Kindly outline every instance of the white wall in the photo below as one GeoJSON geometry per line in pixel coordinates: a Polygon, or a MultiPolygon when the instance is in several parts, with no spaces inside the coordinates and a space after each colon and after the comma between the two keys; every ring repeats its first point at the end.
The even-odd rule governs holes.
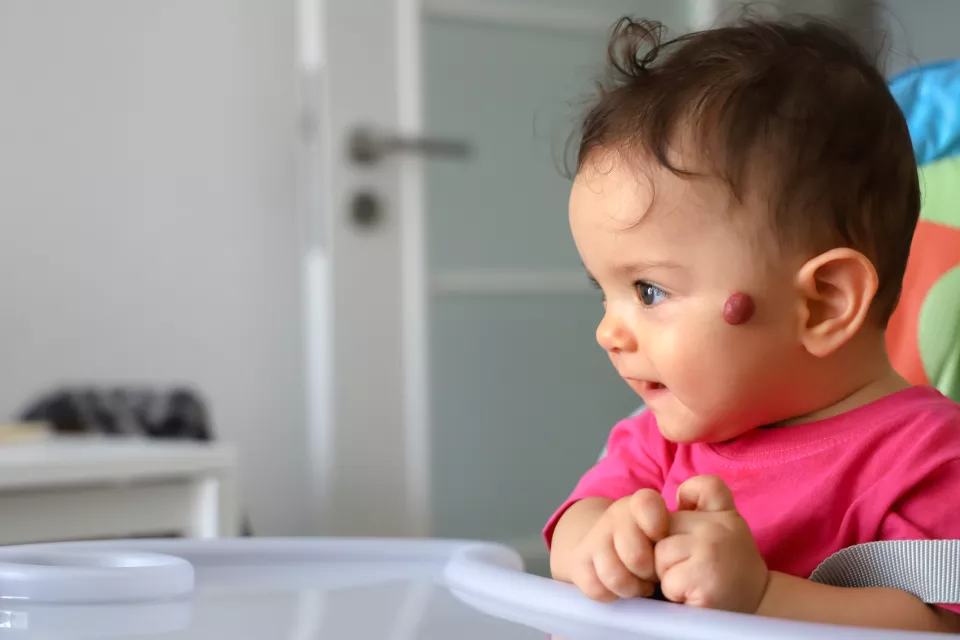
{"type": "Polygon", "coordinates": [[[310,517],[306,479],[299,231],[296,203],[295,17],[293,0],[0,0],[0,420],[19,410],[31,396],[65,380],[195,384],[210,401],[218,436],[241,446],[243,491],[257,534],[305,534],[310,517]]]}

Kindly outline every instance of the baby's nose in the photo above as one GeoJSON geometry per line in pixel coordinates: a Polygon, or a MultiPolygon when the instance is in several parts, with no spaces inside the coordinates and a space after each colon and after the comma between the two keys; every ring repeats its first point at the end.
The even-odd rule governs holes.
{"type": "Polygon", "coordinates": [[[608,310],[597,329],[596,335],[597,341],[603,349],[611,353],[624,352],[631,352],[637,350],[637,342],[633,333],[623,320],[615,313],[608,310]]]}

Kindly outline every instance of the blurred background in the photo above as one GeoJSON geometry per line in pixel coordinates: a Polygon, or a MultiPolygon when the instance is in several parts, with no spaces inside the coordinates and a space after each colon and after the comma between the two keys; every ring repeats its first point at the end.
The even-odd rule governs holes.
{"type": "MultiPolygon", "coordinates": [[[[414,535],[498,540],[516,546],[536,568],[544,562],[538,529],[597,455],[611,426],[638,406],[593,340],[601,302],[582,274],[566,225],[567,181],[558,168],[579,107],[603,61],[609,25],[625,13],[662,20],[674,34],[711,25],[734,3],[696,0],[0,0],[0,470],[1,543],[138,535],[414,535]]],[[[960,3],[950,0],[824,1],[762,2],[761,9],[813,12],[845,22],[869,45],[886,44],[889,73],[929,60],[960,56],[960,3]]]]}

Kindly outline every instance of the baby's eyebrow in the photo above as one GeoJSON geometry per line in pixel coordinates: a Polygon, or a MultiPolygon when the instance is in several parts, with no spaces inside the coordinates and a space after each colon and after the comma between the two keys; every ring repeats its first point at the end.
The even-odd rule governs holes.
{"type": "Polygon", "coordinates": [[[638,261],[619,265],[616,270],[625,274],[634,274],[645,271],[655,269],[684,269],[685,267],[679,263],[669,260],[652,260],[648,261],[638,261]]]}
{"type": "MultiPolygon", "coordinates": [[[[682,270],[686,268],[679,263],[667,260],[655,260],[651,261],[639,261],[617,266],[615,270],[627,276],[632,276],[645,271],[657,268],[682,270]]],[[[582,263],[587,278],[593,287],[600,288],[598,281],[582,263]]]]}

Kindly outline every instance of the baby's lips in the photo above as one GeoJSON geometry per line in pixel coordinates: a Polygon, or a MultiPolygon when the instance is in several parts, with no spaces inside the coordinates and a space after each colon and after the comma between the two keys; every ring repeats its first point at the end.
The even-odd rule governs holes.
{"type": "Polygon", "coordinates": [[[664,384],[656,381],[631,377],[625,377],[626,380],[634,383],[641,389],[645,391],[650,391],[661,390],[666,388],[664,384]]]}

